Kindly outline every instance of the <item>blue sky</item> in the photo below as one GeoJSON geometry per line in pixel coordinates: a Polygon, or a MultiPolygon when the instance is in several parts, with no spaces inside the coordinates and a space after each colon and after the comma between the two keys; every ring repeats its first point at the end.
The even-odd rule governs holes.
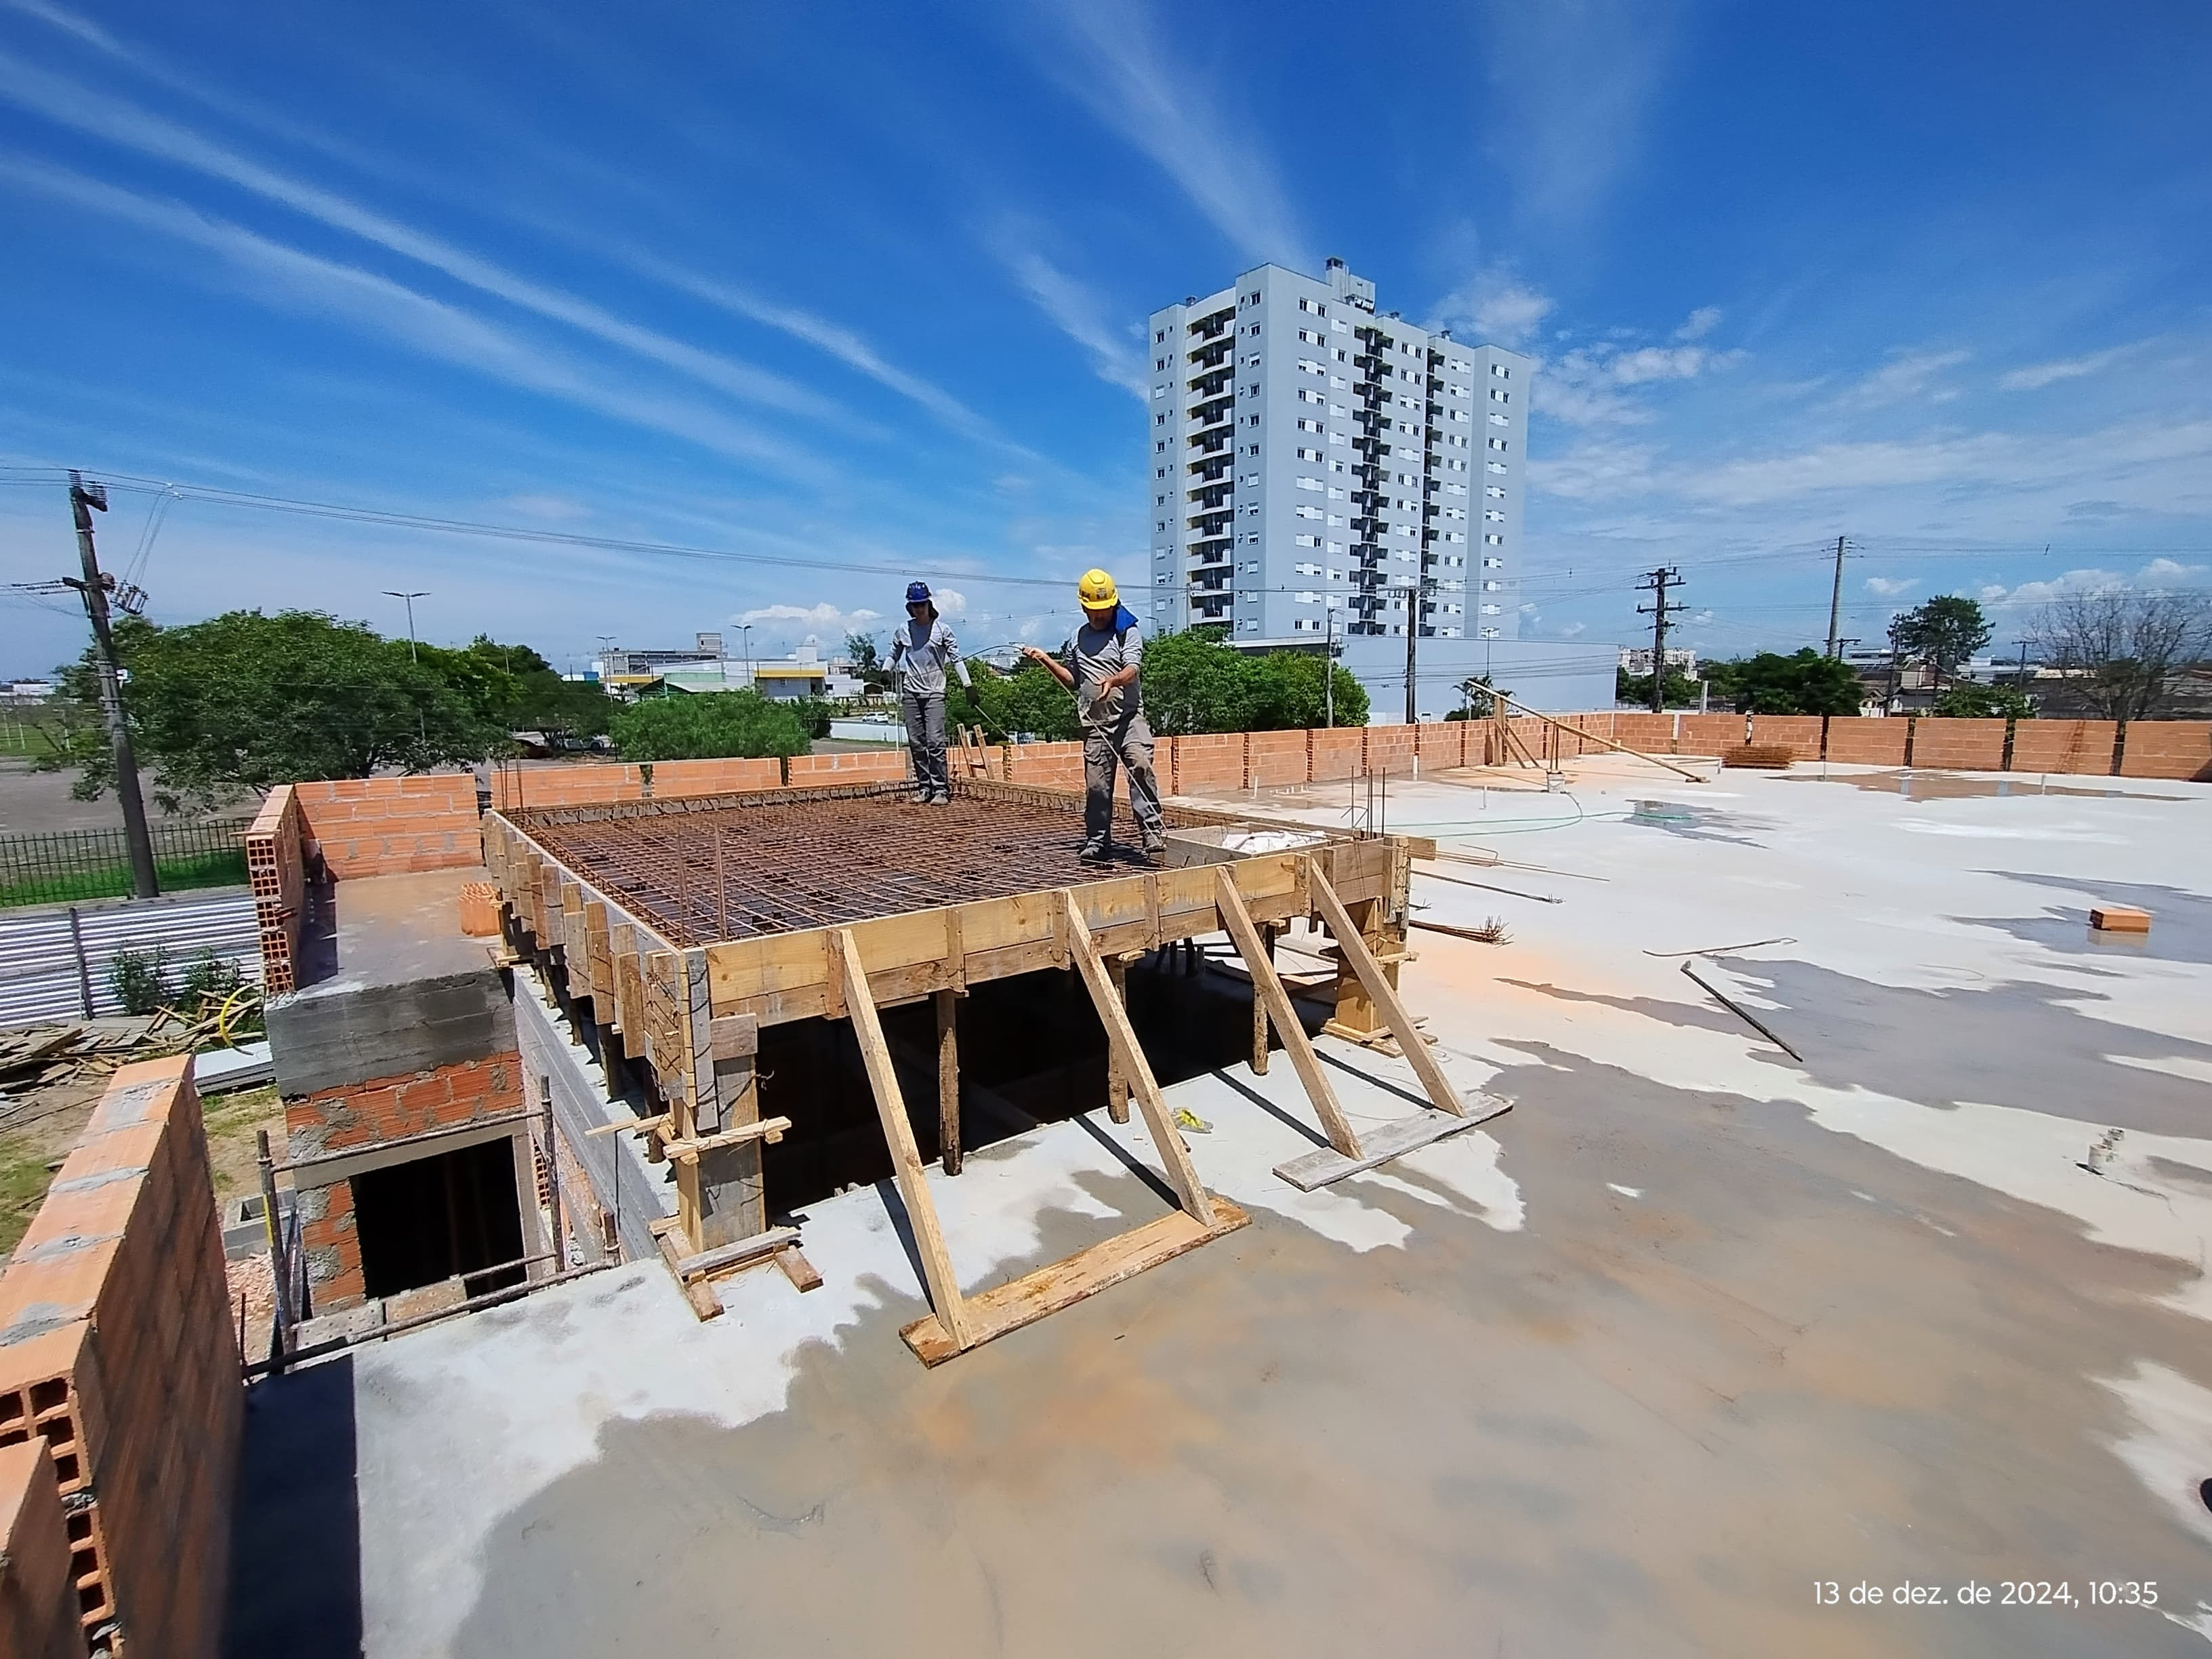
{"type": "MultiPolygon", "coordinates": [[[[1383,307],[1528,351],[1542,362],[1531,434],[1528,635],[1612,641],[1638,637],[1633,573],[1667,562],[1684,569],[1688,640],[1711,654],[1796,646],[1824,635],[1832,538],[1851,536],[1845,632],[1876,643],[1892,610],[1942,591],[1983,595],[2005,644],[2064,585],[2212,586],[2212,21],[2195,1],[2115,7],[1916,3],[1815,7],[1629,0],[1466,5],[586,7],[565,1],[181,8],[0,0],[0,463],[137,480],[100,526],[111,567],[140,554],[155,617],[179,622],[242,604],[311,605],[400,630],[396,589],[416,589],[423,637],[529,639],[561,661],[751,621],[757,653],[896,611],[898,570],[948,586],[971,647],[1060,631],[1084,568],[1141,568],[1144,316],[1267,258],[1314,271],[1333,253],[1377,283],[1383,307]],[[516,528],[579,540],[503,540],[210,500],[215,490],[516,528]],[[158,483],[190,486],[147,538],[158,483]]],[[[0,483],[0,581],[63,574],[75,562],[64,501],[51,483],[0,483]]],[[[0,605],[0,672],[39,671],[79,649],[83,627],[64,597],[0,605]]]]}

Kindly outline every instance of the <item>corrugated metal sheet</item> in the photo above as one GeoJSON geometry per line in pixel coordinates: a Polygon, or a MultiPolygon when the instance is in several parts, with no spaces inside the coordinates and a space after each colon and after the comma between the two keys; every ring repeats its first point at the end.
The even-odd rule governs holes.
{"type": "Polygon", "coordinates": [[[197,894],[75,908],[84,957],[82,975],[68,907],[0,916],[0,1027],[27,1025],[83,1017],[83,982],[88,977],[94,1015],[123,1012],[109,985],[109,969],[119,951],[162,950],[178,964],[210,951],[238,964],[250,981],[259,981],[261,963],[254,903],[250,893],[197,894]]]}

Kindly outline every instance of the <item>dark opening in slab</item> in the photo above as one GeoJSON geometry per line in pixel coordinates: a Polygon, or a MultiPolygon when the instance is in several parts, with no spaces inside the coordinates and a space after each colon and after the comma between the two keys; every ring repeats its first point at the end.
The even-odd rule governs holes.
{"type": "Polygon", "coordinates": [[[367,1296],[378,1298],[461,1276],[467,1295],[474,1296],[522,1282],[526,1269],[515,1264],[524,1253],[512,1140],[503,1138],[365,1172],[352,1177],[353,1199],[367,1296]]]}

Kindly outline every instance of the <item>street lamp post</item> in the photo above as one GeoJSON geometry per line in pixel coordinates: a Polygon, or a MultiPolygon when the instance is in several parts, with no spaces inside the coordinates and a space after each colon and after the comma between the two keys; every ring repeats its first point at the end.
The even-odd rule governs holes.
{"type": "Polygon", "coordinates": [[[383,590],[386,596],[401,598],[405,604],[411,662],[419,661],[412,611],[412,599],[418,597],[427,597],[428,590],[409,591],[383,590]]]}

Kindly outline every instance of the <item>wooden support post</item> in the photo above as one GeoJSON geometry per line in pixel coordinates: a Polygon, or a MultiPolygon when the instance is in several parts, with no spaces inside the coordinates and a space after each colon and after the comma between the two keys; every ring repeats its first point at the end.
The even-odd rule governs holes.
{"type": "MultiPolygon", "coordinates": [[[[1130,1121],[1128,1085],[1121,1072],[1113,1045],[1109,1041],[1107,1058],[1108,1109],[1110,1121],[1126,1123],[1130,1121]]],[[[1127,1001],[1127,964],[1118,954],[1107,963],[1115,997],[1126,1010],[1127,1001]]]]}
{"type": "Polygon", "coordinates": [[[893,1160],[895,1178],[913,1231],[937,1320],[957,1349],[971,1346],[975,1338],[945,1246],[902,1094],[853,933],[848,928],[836,931],[833,945],[848,1012],[860,1046],[864,1064],[893,1160]]]}
{"type": "Polygon", "coordinates": [[[1080,907],[1072,890],[1061,890],[1065,941],[1073,963],[1081,973],[1127,1080],[1133,1090],[1182,1209],[1203,1226],[1212,1227],[1215,1220],[1213,1202],[1200,1181],[1180,1133],[1168,1113],[1155,1079],[1097,948],[1080,907]]]}
{"type": "Polygon", "coordinates": [[[1349,964],[1386,1022],[1434,1104],[1455,1116],[1466,1116],[1467,1108],[1443,1072],[1382,965],[1376,961],[1342,902],[1317,868],[1312,874],[1310,896],[1333,935],[1344,961],[1349,964]]]}
{"type": "Polygon", "coordinates": [[[1269,957],[1267,946],[1249,914],[1229,866],[1217,866],[1217,904],[1224,924],[1244,959],[1253,981],[1259,1044],[1265,1046],[1267,1021],[1272,1018],[1333,1148],[1346,1158],[1360,1157],[1359,1144],[1345,1115],[1287,993],[1269,957]]]}
{"type": "Polygon", "coordinates": [[[962,1155],[956,993],[948,988],[933,994],[937,1033],[939,1121],[942,1166],[947,1176],[957,1176],[962,1166],[962,1155]]]}
{"type": "MultiPolygon", "coordinates": [[[[1265,1075],[1268,1070],[1271,1049],[1267,1005],[1261,992],[1257,969],[1254,968],[1254,995],[1252,1012],[1252,1043],[1251,1066],[1255,1075],[1265,1075]]],[[[1273,950],[1273,923],[1259,928],[1259,956],[1272,967],[1273,950]]]]}

